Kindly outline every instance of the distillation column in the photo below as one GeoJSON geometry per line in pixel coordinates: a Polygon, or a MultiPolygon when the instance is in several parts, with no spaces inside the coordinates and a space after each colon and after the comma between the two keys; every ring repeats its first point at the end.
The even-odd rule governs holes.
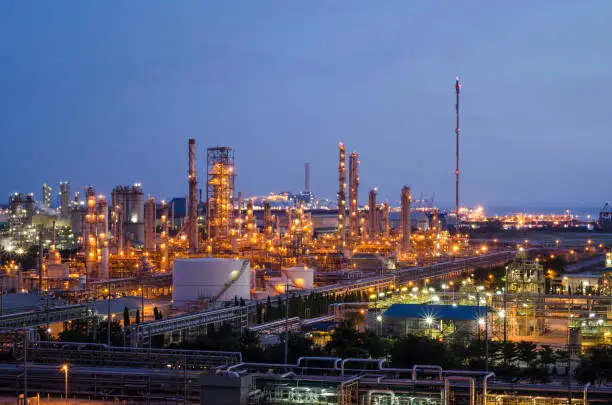
{"type": "Polygon", "coordinates": [[[266,240],[270,240],[272,239],[274,234],[273,229],[273,219],[271,211],[271,207],[269,201],[265,200],[267,201],[264,201],[264,216],[263,220],[264,224],[264,233],[266,240]]]}
{"type": "Polygon", "coordinates": [[[253,238],[255,238],[257,231],[256,218],[253,211],[254,210],[253,201],[248,199],[247,203],[247,207],[245,219],[246,227],[246,236],[249,242],[250,243],[253,238]]]}
{"type": "Polygon", "coordinates": [[[71,200],[70,191],[70,184],[67,182],[60,182],[60,191],[59,195],[60,201],[60,213],[61,217],[65,219],[70,218],[71,211],[70,206],[70,198],[71,200]]]}
{"type": "Polygon", "coordinates": [[[358,171],[359,165],[359,155],[355,152],[351,152],[349,159],[349,236],[351,241],[355,241],[358,236],[359,226],[358,195],[359,179],[358,171]]]}
{"type": "Polygon", "coordinates": [[[368,235],[370,240],[376,240],[378,236],[379,232],[378,213],[377,200],[376,202],[377,192],[377,188],[373,188],[369,194],[369,200],[368,205],[369,209],[368,214],[368,235]]]}
{"type": "Polygon", "coordinates": [[[345,244],[346,232],[345,233],[346,217],[346,170],[345,147],[343,143],[339,143],[339,175],[338,204],[338,249],[342,249],[345,244]]]}
{"type": "Polygon", "coordinates": [[[365,243],[368,239],[367,219],[367,215],[369,215],[364,211],[363,210],[360,214],[360,234],[362,243],[365,243]]]}
{"type": "Polygon", "coordinates": [[[403,186],[401,193],[401,221],[400,228],[402,233],[401,246],[401,252],[406,253],[410,248],[411,222],[411,199],[412,199],[410,186],[403,186]]]}
{"type": "Polygon", "coordinates": [[[124,246],[124,237],[123,211],[121,205],[117,204],[114,208],[112,212],[112,227],[113,233],[114,243],[116,250],[115,254],[121,255],[123,254],[124,246]]]}
{"type": "Polygon", "coordinates": [[[390,231],[389,214],[390,208],[388,203],[383,203],[381,206],[381,221],[382,235],[384,239],[388,240],[390,236],[390,231]]]}
{"type": "Polygon", "coordinates": [[[160,248],[161,252],[161,258],[160,269],[165,272],[169,267],[168,256],[168,243],[169,237],[168,206],[166,201],[162,201],[161,208],[161,227],[162,227],[160,248]]]}
{"type": "Polygon", "coordinates": [[[83,242],[85,246],[86,266],[87,278],[92,277],[96,261],[96,252],[97,248],[95,230],[96,215],[95,211],[96,201],[94,187],[88,187],[86,193],[86,208],[85,223],[82,229],[83,242]]]}
{"type": "Polygon", "coordinates": [[[156,221],[156,203],[155,198],[151,197],[145,202],[145,233],[144,248],[146,252],[151,252],[155,251],[156,221]]]}
{"type": "Polygon", "coordinates": [[[189,140],[189,167],[188,180],[189,184],[188,205],[188,225],[187,227],[188,233],[189,253],[193,254],[197,253],[199,246],[197,221],[198,201],[198,187],[196,165],[196,156],[195,139],[191,138],[189,140]]]}
{"type": "Polygon", "coordinates": [[[234,224],[234,207],[233,203],[234,195],[234,182],[235,178],[234,165],[234,154],[232,148],[228,147],[216,147],[207,149],[207,178],[206,197],[208,214],[207,216],[209,231],[208,235],[215,247],[223,249],[228,247],[231,234],[231,228],[234,224]]]}
{"type": "Polygon", "coordinates": [[[96,211],[97,213],[97,224],[96,228],[98,249],[97,250],[98,258],[97,256],[98,268],[98,276],[100,280],[107,280],[109,277],[109,259],[108,230],[108,205],[104,196],[100,195],[98,198],[98,202],[96,211]]]}

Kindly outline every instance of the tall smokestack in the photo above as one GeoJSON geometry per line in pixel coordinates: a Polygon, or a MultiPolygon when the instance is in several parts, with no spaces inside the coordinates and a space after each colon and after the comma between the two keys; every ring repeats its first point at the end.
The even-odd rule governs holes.
{"type": "Polygon", "coordinates": [[[310,173],[310,163],[305,163],[305,192],[309,193],[311,192],[310,173]]]}
{"type": "Polygon", "coordinates": [[[359,180],[358,167],[359,169],[359,155],[355,152],[351,152],[349,159],[349,237],[353,240],[358,236],[359,228],[358,194],[359,180]]]}
{"type": "Polygon", "coordinates": [[[338,201],[338,248],[340,249],[345,245],[346,231],[345,227],[346,225],[346,171],[345,146],[341,141],[339,144],[339,178],[338,201]]]}
{"type": "Polygon", "coordinates": [[[379,233],[378,214],[376,197],[377,195],[377,188],[373,188],[369,194],[369,201],[368,206],[369,204],[368,232],[369,238],[373,240],[376,239],[379,233]]]}
{"type": "Polygon", "coordinates": [[[189,140],[189,173],[188,180],[189,184],[188,205],[188,231],[189,253],[193,254],[197,253],[199,245],[197,223],[198,199],[198,187],[196,167],[196,156],[195,139],[191,138],[189,140]]]}
{"type": "Polygon", "coordinates": [[[459,121],[460,113],[459,107],[460,93],[461,85],[457,76],[455,85],[456,95],[456,126],[455,130],[456,138],[456,172],[455,170],[456,178],[456,207],[455,212],[457,224],[457,229],[459,226],[459,204],[460,206],[459,197],[459,144],[460,128],[459,121]]]}
{"type": "Polygon", "coordinates": [[[401,245],[401,250],[406,253],[410,247],[411,221],[411,199],[412,199],[410,186],[403,186],[401,193],[401,225],[400,225],[402,234],[401,245]]]}

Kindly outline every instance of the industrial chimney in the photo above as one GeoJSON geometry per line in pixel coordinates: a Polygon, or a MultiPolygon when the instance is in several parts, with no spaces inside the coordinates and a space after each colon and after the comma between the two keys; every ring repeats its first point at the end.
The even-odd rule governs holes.
{"type": "Polygon", "coordinates": [[[199,244],[198,237],[197,221],[198,201],[198,187],[196,167],[196,158],[195,139],[191,138],[189,140],[189,168],[188,181],[189,185],[188,204],[188,224],[187,228],[188,232],[189,253],[193,254],[197,253],[199,244]]]}
{"type": "Polygon", "coordinates": [[[404,253],[408,251],[410,247],[411,221],[411,189],[407,186],[403,186],[401,194],[401,233],[402,231],[401,249],[404,253]]]}

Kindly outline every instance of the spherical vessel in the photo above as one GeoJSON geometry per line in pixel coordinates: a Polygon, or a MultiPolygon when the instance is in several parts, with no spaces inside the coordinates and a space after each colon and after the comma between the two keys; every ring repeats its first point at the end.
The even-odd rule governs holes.
{"type": "Polygon", "coordinates": [[[250,261],[242,259],[212,258],[191,258],[189,259],[178,259],[174,261],[173,280],[173,301],[177,306],[188,301],[195,301],[203,299],[208,299],[216,301],[229,301],[236,298],[250,299],[250,261]]]}

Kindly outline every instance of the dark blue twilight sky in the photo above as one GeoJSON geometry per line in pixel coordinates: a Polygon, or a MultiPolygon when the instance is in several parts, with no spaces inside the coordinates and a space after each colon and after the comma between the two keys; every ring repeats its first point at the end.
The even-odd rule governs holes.
{"type": "Polygon", "coordinates": [[[203,169],[205,147],[220,144],[235,147],[238,174],[237,189],[252,194],[303,187],[303,162],[311,161],[313,191],[333,198],[336,191],[337,141],[345,141],[348,151],[357,150],[361,155],[362,201],[371,185],[379,187],[381,199],[396,203],[402,184],[410,184],[416,193],[435,194],[438,201],[452,204],[454,197],[454,79],[457,74],[463,79],[462,200],[470,204],[597,204],[611,198],[610,138],[612,129],[612,2],[608,0],[580,2],[574,0],[454,1],[371,0],[251,1],[70,1],[0,1],[0,202],[11,191],[40,192],[40,184],[68,179],[78,191],[89,183],[105,194],[116,184],[142,182],[146,192],[163,199],[186,194],[187,137],[197,138],[199,169],[203,169]]]}

